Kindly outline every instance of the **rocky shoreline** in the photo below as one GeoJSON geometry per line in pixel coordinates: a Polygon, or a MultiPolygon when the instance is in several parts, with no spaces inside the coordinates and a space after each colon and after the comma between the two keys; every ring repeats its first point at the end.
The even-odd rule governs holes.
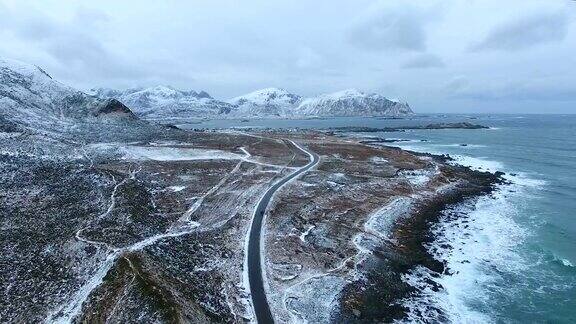
{"type": "Polygon", "coordinates": [[[296,137],[321,157],[320,166],[279,194],[269,215],[267,227],[268,265],[271,307],[277,310],[276,318],[282,323],[291,321],[328,322],[387,322],[405,317],[406,309],[401,305],[404,299],[415,296],[418,292],[403,280],[403,276],[416,267],[423,266],[438,274],[449,271],[426,250],[426,245],[435,240],[431,229],[447,207],[488,194],[502,181],[501,174],[484,173],[450,163],[451,157],[411,152],[379,145],[367,145],[353,137],[328,137],[320,133],[308,132],[306,137],[293,133],[282,135],[296,137]]]}
{"type": "Polygon", "coordinates": [[[460,122],[456,123],[435,123],[424,125],[409,126],[387,127],[382,128],[370,127],[359,127],[353,126],[335,127],[331,127],[325,131],[331,132],[338,133],[363,133],[386,132],[402,132],[408,130],[430,130],[453,129],[488,129],[489,127],[477,124],[473,124],[468,122],[460,122]]]}
{"type": "MultiPolygon", "coordinates": [[[[427,268],[436,276],[450,274],[451,271],[442,260],[438,260],[430,253],[426,247],[436,240],[431,228],[438,222],[445,211],[466,201],[490,194],[500,184],[505,182],[500,174],[476,171],[460,166],[450,166],[450,172],[455,172],[461,179],[466,179],[466,183],[449,189],[436,196],[419,203],[409,217],[401,218],[392,229],[394,245],[384,244],[376,249],[370,258],[360,264],[363,274],[361,279],[347,285],[339,296],[340,311],[333,312],[332,316],[333,322],[359,323],[372,322],[389,322],[405,319],[406,309],[402,304],[403,300],[409,297],[417,297],[420,292],[402,279],[405,274],[409,271],[419,266],[427,268]],[[399,245],[403,249],[396,249],[399,245]]],[[[436,291],[443,288],[437,284],[429,280],[429,288],[436,291]]],[[[444,162],[450,158],[446,156],[434,156],[434,158],[444,162]]],[[[435,309],[438,318],[442,318],[441,310],[435,309]]],[[[462,214],[454,217],[464,217],[462,214]]]]}

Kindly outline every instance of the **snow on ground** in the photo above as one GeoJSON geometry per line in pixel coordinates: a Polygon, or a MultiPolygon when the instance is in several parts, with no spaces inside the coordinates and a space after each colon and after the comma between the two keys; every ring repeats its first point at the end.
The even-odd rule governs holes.
{"type": "Polygon", "coordinates": [[[337,302],[337,296],[347,283],[345,279],[340,276],[330,275],[323,275],[310,278],[290,287],[286,292],[285,297],[285,305],[290,314],[293,323],[330,323],[330,316],[331,312],[334,308],[334,303],[337,302]]]}
{"type": "Polygon", "coordinates": [[[240,154],[219,150],[193,148],[181,146],[181,144],[174,142],[153,142],[149,146],[129,145],[125,145],[117,143],[99,143],[86,146],[87,151],[91,151],[91,155],[100,153],[117,154],[122,160],[141,160],[164,161],[180,161],[203,160],[239,160],[267,167],[278,168],[295,169],[297,168],[280,165],[261,162],[256,159],[258,158],[253,156],[244,148],[239,148],[244,154],[240,154]]]}
{"type": "Polygon", "coordinates": [[[23,134],[19,132],[15,133],[12,133],[0,132],[0,139],[9,139],[18,137],[22,135],[23,134]]]}
{"type": "Polygon", "coordinates": [[[239,159],[243,156],[234,153],[217,150],[211,150],[191,148],[169,147],[156,147],[134,146],[126,146],[121,148],[124,158],[130,160],[144,160],[167,161],[205,160],[214,159],[239,159]]]}
{"type": "Polygon", "coordinates": [[[386,163],[390,162],[388,160],[381,157],[376,156],[369,158],[369,161],[376,163],[386,163]]]}
{"type": "Polygon", "coordinates": [[[306,231],[302,233],[299,237],[302,242],[306,242],[306,238],[315,227],[315,225],[310,225],[306,231]]]}
{"type": "MultiPolygon", "coordinates": [[[[326,272],[310,271],[297,275],[302,280],[288,286],[285,290],[282,299],[285,310],[290,315],[292,323],[330,323],[330,313],[334,308],[339,294],[348,282],[361,278],[361,274],[356,271],[348,273],[342,272],[349,261],[359,264],[381,244],[381,240],[388,240],[392,227],[397,220],[410,212],[413,205],[413,197],[397,197],[385,206],[369,216],[364,226],[365,232],[354,236],[353,243],[358,249],[357,253],[344,260],[339,266],[326,272]]],[[[305,241],[306,237],[315,227],[310,225],[305,232],[301,234],[300,239],[305,241]]]]}
{"type": "Polygon", "coordinates": [[[387,238],[390,231],[391,231],[392,227],[400,217],[409,214],[413,203],[413,199],[406,197],[399,197],[390,202],[390,203],[369,216],[367,221],[364,226],[367,232],[375,235],[381,238],[387,238]]]}
{"type": "Polygon", "coordinates": [[[427,184],[439,171],[438,169],[430,170],[424,169],[422,170],[418,170],[402,171],[401,173],[412,185],[417,187],[421,187],[427,184]]]}

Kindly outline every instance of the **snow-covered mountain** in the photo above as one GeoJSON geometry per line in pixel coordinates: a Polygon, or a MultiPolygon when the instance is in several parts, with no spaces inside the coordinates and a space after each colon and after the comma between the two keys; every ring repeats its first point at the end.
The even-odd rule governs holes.
{"type": "Polygon", "coordinates": [[[230,113],[233,107],[228,103],[214,99],[207,93],[203,91],[198,92],[194,91],[183,91],[167,86],[158,86],[149,88],[139,88],[124,90],[116,90],[104,88],[92,89],[89,93],[101,98],[114,98],[124,103],[133,110],[136,115],[146,119],[179,119],[209,117],[216,117],[230,113]]]}
{"type": "Polygon", "coordinates": [[[356,90],[348,90],[306,99],[282,89],[274,88],[267,88],[234,98],[227,102],[214,99],[207,92],[185,91],[165,86],[130,89],[121,91],[103,88],[92,90],[87,94],[65,85],[55,80],[39,67],[17,61],[0,58],[0,118],[23,125],[53,125],[64,123],[73,124],[81,120],[92,122],[112,122],[140,117],[147,119],[170,120],[197,118],[246,118],[285,117],[294,118],[320,116],[400,116],[413,113],[408,104],[390,100],[378,94],[366,94],[356,90]]]}
{"type": "Polygon", "coordinates": [[[42,69],[36,66],[17,61],[0,58],[0,118],[30,128],[40,128],[45,129],[49,127],[54,129],[63,124],[75,124],[80,121],[91,122],[111,122],[136,118],[128,108],[118,101],[111,99],[103,100],[86,94],[56,81],[42,69]]]}
{"type": "Polygon", "coordinates": [[[295,114],[303,116],[401,116],[408,115],[413,113],[408,104],[388,99],[378,94],[367,94],[354,89],[350,89],[303,100],[296,109],[295,114]]]}
{"type": "Polygon", "coordinates": [[[301,96],[291,93],[283,89],[273,88],[267,88],[252,92],[248,94],[231,99],[228,102],[234,106],[234,110],[232,112],[234,116],[245,117],[274,116],[290,116],[294,114],[294,109],[302,100],[301,96]]]}
{"type": "Polygon", "coordinates": [[[408,104],[389,99],[377,94],[368,94],[352,89],[305,99],[298,95],[290,93],[282,89],[268,88],[229,100],[234,106],[233,115],[245,117],[265,117],[269,116],[292,117],[305,117],[320,116],[324,117],[339,116],[401,116],[413,113],[408,104]]]}
{"type": "Polygon", "coordinates": [[[302,118],[318,116],[324,117],[337,116],[401,116],[413,113],[408,104],[389,99],[377,94],[368,94],[352,89],[310,98],[305,98],[282,89],[276,88],[266,88],[233,98],[225,102],[213,98],[205,92],[185,91],[166,86],[157,86],[150,88],[139,88],[124,90],[116,90],[104,88],[94,89],[89,93],[101,98],[114,98],[126,104],[137,115],[145,119],[162,120],[171,120],[201,118],[258,118],[275,117],[302,118]]]}

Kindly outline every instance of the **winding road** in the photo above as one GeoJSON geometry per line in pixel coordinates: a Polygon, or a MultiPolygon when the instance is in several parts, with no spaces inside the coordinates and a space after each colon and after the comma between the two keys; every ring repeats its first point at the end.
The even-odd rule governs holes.
{"type": "Polygon", "coordinates": [[[275,192],[288,182],[307,171],[318,164],[319,160],[318,155],[308,151],[292,141],[288,141],[301,151],[307,154],[310,158],[310,162],[301,168],[285,177],[268,189],[257,204],[254,213],[249,235],[248,249],[247,254],[248,276],[251,296],[257,323],[261,324],[274,323],[273,317],[267,301],[262,270],[264,266],[262,262],[261,243],[263,239],[261,235],[265,211],[269,203],[275,192]]]}

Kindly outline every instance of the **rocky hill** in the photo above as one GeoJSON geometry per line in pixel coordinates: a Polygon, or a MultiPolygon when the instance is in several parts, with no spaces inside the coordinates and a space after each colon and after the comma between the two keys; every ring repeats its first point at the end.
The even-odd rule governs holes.
{"type": "Polygon", "coordinates": [[[105,123],[123,122],[136,119],[135,115],[127,107],[117,100],[113,99],[102,99],[88,95],[56,81],[52,77],[39,67],[12,60],[0,59],[0,117],[5,121],[31,129],[56,130],[65,125],[69,126],[81,123],[105,123]]]}

